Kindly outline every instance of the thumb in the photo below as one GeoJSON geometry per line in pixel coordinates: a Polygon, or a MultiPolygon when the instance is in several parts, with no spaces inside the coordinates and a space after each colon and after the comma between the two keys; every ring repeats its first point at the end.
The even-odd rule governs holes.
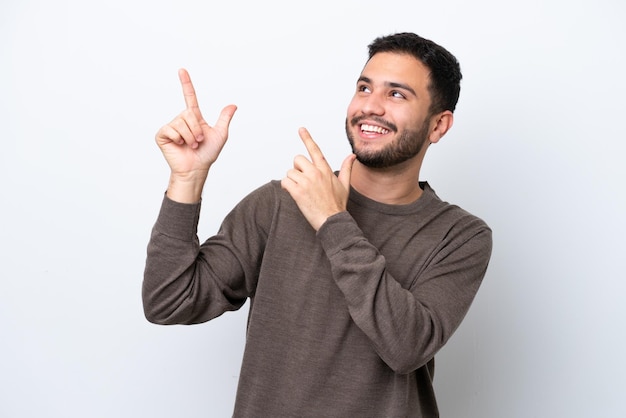
{"type": "Polygon", "coordinates": [[[237,105],[229,105],[224,107],[221,112],[217,121],[214,127],[217,130],[221,132],[228,132],[229,126],[234,114],[237,109],[237,105]]]}
{"type": "Polygon", "coordinates": [[[350,184],[351,172],[356,156],[355,154],[349,154],[344,160],[341,167],[338,177],[339,180],[346,190],[350,190],[350,184]]]}

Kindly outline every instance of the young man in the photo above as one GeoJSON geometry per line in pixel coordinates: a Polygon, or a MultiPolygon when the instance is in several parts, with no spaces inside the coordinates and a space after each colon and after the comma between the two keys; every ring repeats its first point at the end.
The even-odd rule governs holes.
{"type": "Polygon", "coordinates": [[[202,189],[211,166],[226,141],[235,106],[225,106],[213,128],[204,121],[188,74],[182,69],[179,74],[188,108],[158,131],[156,139],[171,169],[170,183],[149,243],[143,290],[144,307],[147,319],[158,324],[187,324],[205,322],[250,301],[246,344],[234,412],[235,417],[426,417],[439,416],[433,389],[434,355],[446,343],[467,312],[486,271],[491,252],[491,229],[480,219],[438,198],[428,183],[419,181],[420,168],[429,145],[438,142],[451,127],[462,80],[458,62],[447,50],[410,32],[378,38],[369,47],[369,58],[358,79],[356,91],[347,111],[346,130],[353,152],[344,161],[338,174],[334,173],[306,129],[298,131],[311,157],[297,156],[285,179],[269,182],[244,198],[225,219],[218,233],[200,245],[196,234],[202,189]]]}

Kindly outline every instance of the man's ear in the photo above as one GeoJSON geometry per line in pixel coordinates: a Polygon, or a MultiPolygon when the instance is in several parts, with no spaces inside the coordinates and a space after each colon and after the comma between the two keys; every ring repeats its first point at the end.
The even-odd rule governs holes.
{"type": "Polygon", "coordinates": [[[445,111],[433,116],[431,120],[431,124],[429,138],[430,143],[437,143],[447,132],[452,126],[454,117],[452,112],[448,110],[445,111]]]}

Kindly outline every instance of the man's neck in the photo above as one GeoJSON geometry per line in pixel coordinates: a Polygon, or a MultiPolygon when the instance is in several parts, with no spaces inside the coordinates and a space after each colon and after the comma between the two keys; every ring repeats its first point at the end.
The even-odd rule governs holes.
{"type": "Polygon", "coordinates": [[[361,194],[371,199],[382,203],[396,205],[408,204],[414,202],[421,196],[423,191],[419,185],[419,173],[421,165],[421,161],[408,161],[397,166],[385,169],[376,169],[365,166],[356,160],[351,173],[351,186],[361,194]]]}

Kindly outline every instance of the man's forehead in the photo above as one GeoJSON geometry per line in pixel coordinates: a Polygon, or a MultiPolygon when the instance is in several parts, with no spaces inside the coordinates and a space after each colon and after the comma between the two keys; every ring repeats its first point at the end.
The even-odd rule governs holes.
{"type": "Polygon", "coordinates": [[[360,79],[364,78],[374,83],[385,83],[406,84],[410,85],[414,88],[425,87],[428,85],[430,71],[421,61],[409,54],[403,53],[382,52],[376,54],[369,59],[361,72],[360,79]]]}

